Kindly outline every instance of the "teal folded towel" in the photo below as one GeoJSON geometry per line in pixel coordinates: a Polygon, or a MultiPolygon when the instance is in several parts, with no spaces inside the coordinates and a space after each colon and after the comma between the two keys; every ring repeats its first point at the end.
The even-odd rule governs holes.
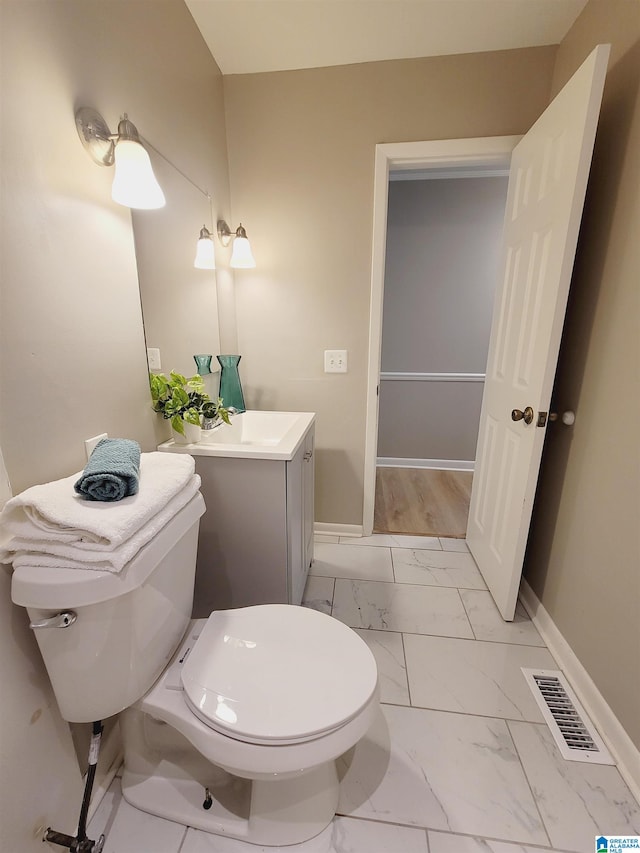
{"type": "Polygon", "coordinates": [[[106,439],[101,440],[95,447],[81,476],[74,485],[75,491],[88,500],[109,502],[116,501],[137,493],[139,488],[140,446],[136,441],[125,439],[106,439]]]}

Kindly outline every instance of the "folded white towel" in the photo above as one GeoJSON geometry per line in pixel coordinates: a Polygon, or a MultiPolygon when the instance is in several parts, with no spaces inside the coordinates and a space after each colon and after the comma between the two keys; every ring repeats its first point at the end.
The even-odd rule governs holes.
{"type": "Polygon", "coordinates": [[[21,566],[38,566],[77,569],[90,569],[99,571],[118,572],[167,524],[178,511],[188,503],[199,490],[201,481],[199,475],[192,474],[189,482],[132,536],[122,543],[110,550],[79,550],[78,543],[26,540],[15,536],[7,545],[0,561],[13,563],[14,568],[21,566]]]}
{"type": "Polygon", "coordinates": [[[140,485],[138,493],[116,502],[88,501],[76,494],[73,487],[81,472],[60,480],[31,487],[7,502],[0,516],[0,523],[10,533],[24,541],[74,544],[75,548],[88,551],[109,552],[126,542],[165,506],[170,500],[190,483],[195,469],[194,459],[188,454],[142,453],[140,468],[140,485]]]}

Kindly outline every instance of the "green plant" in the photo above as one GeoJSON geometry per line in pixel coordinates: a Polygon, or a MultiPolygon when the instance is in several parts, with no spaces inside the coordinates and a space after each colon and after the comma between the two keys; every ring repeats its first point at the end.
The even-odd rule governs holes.
{"type": "Polygon", "coordinates": [[[164,373],[153,374],[149,373],[151,393],[154,411],[161,414],[163,418],[170,420],[172,428],[181,435],[185,434],[183,425],[185,421],[195,425],[200,425],[200,416],[213,417],[219,416],[225,423],[230,423],[228,412],[222,405],[222,400],[212,401],[204,389],[204,383],[200,375],[196,375],[188,378],[172,370],[168,378],[164,373]]]}

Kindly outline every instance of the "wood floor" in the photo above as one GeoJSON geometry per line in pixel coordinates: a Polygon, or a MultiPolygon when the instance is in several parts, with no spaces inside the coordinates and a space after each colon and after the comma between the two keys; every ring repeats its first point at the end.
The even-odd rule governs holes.
{"type": "Polygon", "coordinates": [[[376,484],[374,522],[374,533],[399,533],[456,538],[465,538],[473,473],[469,472],[405,468],[378,467],[376,474],[376,484]]]}

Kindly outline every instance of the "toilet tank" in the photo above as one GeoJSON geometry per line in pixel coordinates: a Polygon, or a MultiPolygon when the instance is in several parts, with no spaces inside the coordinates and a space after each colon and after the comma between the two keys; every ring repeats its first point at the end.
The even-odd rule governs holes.
{"type": "Polygon", "coordinates": [[[176,649],[191,618],[199,523],[206,506],[199,492],[119,573],[79,569],[57,569],[49,567],[21,566],[14,571],[12,581],[12,600],[26,608],[31,621],[35,622],[64,611],[74,611],[77,620],[65,628],[39,628],[34,631],[63,718],[71,722],[88,722],[104,719],[123,710],[143,696],[160,674],[176,649]]]}

